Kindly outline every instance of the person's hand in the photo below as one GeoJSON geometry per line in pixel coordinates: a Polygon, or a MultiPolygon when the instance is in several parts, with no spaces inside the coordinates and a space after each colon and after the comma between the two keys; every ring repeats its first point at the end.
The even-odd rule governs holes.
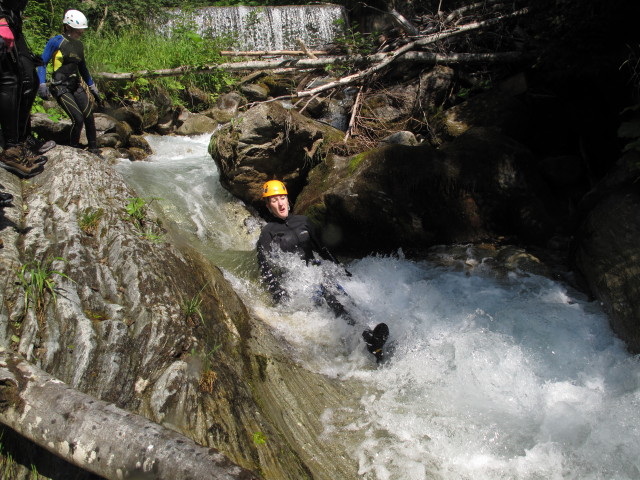
{"type": "Polygon", "coordinates": [[[281,289],[279,291],[273,294],[273,296],[274,304],[278,305],[283,304],[288,302],[290,298],[288,294],[285,290],[281,289]]]}
{"type": "Polygon", "coordinates": [[[49,99],[51,95],[48,87],[45,83],[41,83],[38,88],[38,95],[43,99],[49,99]]]}
{"type": "Polygon", "coordinates": [[[98,105],[103,105],[103,100],[97,87],[95,83],[88,87],[94,97],[98,105]]]}

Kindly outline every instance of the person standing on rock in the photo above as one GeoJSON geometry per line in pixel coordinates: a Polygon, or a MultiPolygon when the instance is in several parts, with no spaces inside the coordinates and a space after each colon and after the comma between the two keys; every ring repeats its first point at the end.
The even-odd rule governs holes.
{"type": "MultiPolygon", "coordinates": [[[[274,265],[273,256],[276,252],[295,253],[309,265],[316,266],[321,264],[321,260],[316,257],[338,264],[340,263],[321,242],[309,218],[302,215],[291,215],[287,189],[282,181],[272,180],[264,184],[262,197],[271,216],[270,220],[263,228],[257,243],[257,256],[262,278],[272,296],[275,303],[280,303],[288,300],[288,294],[281,285],[281,276],[278,268],[274,265]]],[[[373,330],[366,328],[362,334],[369,352],[373,354],[379,363],[384,357],[383,348],[390,332],[386,324],[380,323],[373,330]]],[[[328,286],[323,284],[318,287],[317,298],[318,302],[323,298],[335,315],[343,319],[350,325],[356,325],[355,321],[328,286]]],[[[347,276],[352,275],[345,269],[347,276]]]]}
{"type": "Polygon", "coordinates": [[[40,61],[28,47],[22,31],[22,14],[28,2],[27,0],[0,0],[0,126],[5,141],[0,158],[0,166],[24,178],[31,177],[42,171],[47,158],[40,154],[55,146],[54,142],[43,143],[32,137],[30,120],[31,108],[35,99],[37,86],[36,66],[40,61]]]}
{"type": "Polygon", "coordinates": [[[72,122],[70,138],[70,146],[80,149],[80,137],[84,124],[88,145],[88,150],[92,153],[100,155],[100,151],[97,147],[97,136],[93,112],[94,104],[90,99],[89,94],[85,89],[85,84],[97,102],[101,103],[100,93],[91,76],[86,64],[83,44],[80,39],[88,26],[88,22],[84,14],[77,10],[68,10],[65,14],[63,20],[63,33],[49,39],[42,54],[43,65],[38,68],[38,75],[40,83],[37,93],[44,99],[49,99],[52,93],[57,102],[70,118],[72,122]],[[46,81],[46,66],[52,59],[53,63],[52,80],[49,87],[46,81]]]}

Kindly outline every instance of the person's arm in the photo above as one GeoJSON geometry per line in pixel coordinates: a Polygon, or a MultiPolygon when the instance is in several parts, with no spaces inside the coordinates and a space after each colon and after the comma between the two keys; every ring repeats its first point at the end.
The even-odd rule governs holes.
{"type": "Polygon", "coordinates": [[[89,88],[90,91],[96,100],[99,105],[103,105],[103,100],[97,87],[90,74],[84,58],[78,65],[79,71],[82,77],[89,88]]]}
{"type": "Polygon", "coordinates": [[[318,234],[317,229],[313,223],[307,218],[306,226],[310,236],[311,244],[313,251],[317,252],[323,259],[328,260],[334,263],[338,264],[340,263],[335,257],[322,242],[318,234]]]}
{"type": "Polygon", "coordinates": [[[94,82],[91,75],[90,74],[85,60],[84,59],[78,64],[78,68],[81,75],[88,87],[92,87],[94,84],[94,82]]]}
{"type": "Polygon", "coordinates": [[[352,275],[330,251],[323,243],[320,239],[316,228],[310,220],[307,220],[307,228],[309,232],[312,246],[313,250],[319,254],[323,259],[328,260],[343,267],[346,275],[350,277],[352,275]]]}
{"type": "Polygon", "coordinates": [[[48,63],[52,58],[55,53],[58,49],[62,40],[62,35],[58,35],[51,38],[47,43],[41,56],[44,65],[38,66],[37,71],[40,84],[46,83],[46,68],[48,63]]]}
{"type": "Polygon", "coordinates": [[[258,241],[257,248],[257,256],[262,280],[271,294],[275,303],[280,303],[288,298],[287,292],[283,289],[268,257],[271,250],[270,237],[264,230],[258,241]]]}

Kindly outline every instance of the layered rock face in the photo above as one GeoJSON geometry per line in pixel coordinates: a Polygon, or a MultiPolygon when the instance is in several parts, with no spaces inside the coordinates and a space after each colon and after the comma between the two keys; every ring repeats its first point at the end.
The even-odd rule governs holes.
{"type": "Polygon", "coordinates": [[[318,421],[296,422],[297,415],[318,417],[340,386],[297,368],[278,355],[279,347],[263,323],[253,318],[218,269],[185,248],[176,249],[149,210],[134,211],[136,195],[112,166],[95,155],[60,145],[48,153],[49,160],[43,172],[26,182],[0,169],[0,185],[14,196],[13,204],[2,209],[0,220],[0,270],[1,284],[0,344],[80,391],[147,418],[207,446],[217,448],[236,463],[269,478],[350,478],[352,466],[348,463],[334,464],[335,452],[328,452],[319,441],[296,452],[299,436],[317,438],[322,428],[318,421]],[[292,395],[296,398],[319,398],[293,409],[289,401],[292,395]],[[185,305],[193,299],[200,300],[199,315],[194,315],[185,305]],[[254,442],[257,432],[269,441],[254,442]]]}

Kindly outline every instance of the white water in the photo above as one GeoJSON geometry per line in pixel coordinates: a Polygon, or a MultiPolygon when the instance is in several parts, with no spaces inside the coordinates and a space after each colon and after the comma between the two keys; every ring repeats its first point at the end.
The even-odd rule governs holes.
{"type": "Polygon", "coordinates": [[[446,268],[431,263],[386,257],[368,257],[348,264],[352,277],[338,276],[349,297],[348,305],[361,320],[371,325],[384,320],[390,326],[395,352],[385,365],[377,369],[359,339],[359,333],[308,300],[321,269],[310,268],[295,282],[293,303],[284,310],[272,308],[256,279],[254,243],[258,227],[249,236],[237,210],[238,205],[219,185],[215,165],[206,152],[207,138],[149,137],[156,154],[149,162],[123,163],[118,166],[144,198],[163,197],[154,203],[181,226],[185,238],[201,247],[221,266],[244,300],[291,343],[297,360],[310,369],[356,384],[359,397],[345,402],[345,408],[324,412],[325,440],[343,446],[359,465],[360,478],[381,480],[466,479],[640,479],[640,358],[628,355],[612,333],[599,306],[564,285],[539,276],[513,273],[497,276],[478,259],[446,268]]]}
{"type": "Polygon", "coordinates": [[[208,37],[223,37],[235,39],[236,50],[262,51],[285,50],[299,50],[298,39],[302,40],[309,49],[322,49],[332,43],[338,34],[344,30],[346,14],[343,6],[326,4],[324,5],[311,5],[256,7],[239,6],[229,7],[207,7],[196,9],[192,12],[180,11],[175,20],[169,22],[167,26],[170,30],[175,24],[193,23],[197,32],[208,37]],[[343,24],[336,23],[339,19],[343,24]]]}

